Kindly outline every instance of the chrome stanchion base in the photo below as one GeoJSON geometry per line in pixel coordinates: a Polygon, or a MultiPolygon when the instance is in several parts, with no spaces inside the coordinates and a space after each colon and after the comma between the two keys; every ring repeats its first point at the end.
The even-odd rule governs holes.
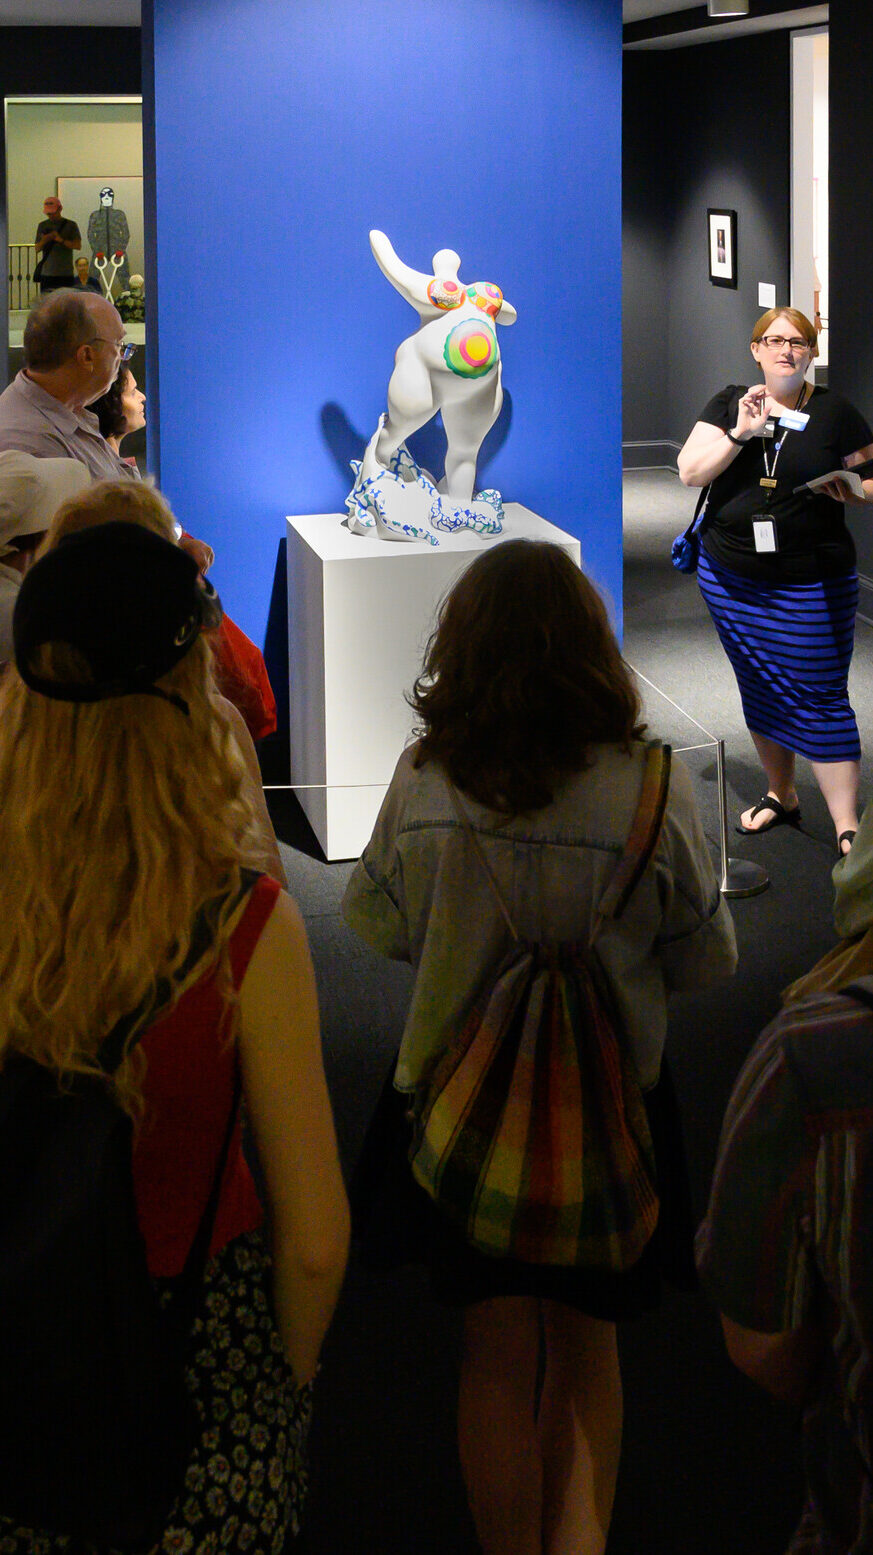
{"type": "Polygon", "coordinates": [[[726,784],[724,741],[720,739],[717,743],[717,763],[722,879],[720,889],[722,895],[728,898],[749,897],[763,892],[769,885],[769,876],[762,866],[751,861],[728,857],[728,850],[726,784]]]}
{"type": "Polygon", "coordinates": [[[762,893],[769,885],[770,881],[766,870],[760,865],[752,861],[728,857],[720,888],[721,894],[727,898],[747,897],[762,893]]]}

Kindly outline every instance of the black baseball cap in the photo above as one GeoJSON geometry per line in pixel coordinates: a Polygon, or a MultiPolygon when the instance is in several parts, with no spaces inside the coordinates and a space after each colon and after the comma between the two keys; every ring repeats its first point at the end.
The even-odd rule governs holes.
{"type": "Polygon", "coordinates": [[[55,700],[92,702],[135,693],[158,696],[189,712],[184,699],[154,684],[188,653],[204,626],[216,626],[222,618],[221,602],[213,587],[201,575],[194,559],[172,542],[138,524],[113,521],[67,535],[26,571],[12,615],[16,669],[30,689],[55,700]],[[42,676],[33,668],[34,654],[45,643],[66,643],[84,657],[92,678],[61,680],[42,676]]]}

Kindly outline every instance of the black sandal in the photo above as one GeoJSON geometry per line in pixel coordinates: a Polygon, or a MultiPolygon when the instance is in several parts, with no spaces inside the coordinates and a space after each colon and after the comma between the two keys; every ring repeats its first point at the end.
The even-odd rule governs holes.
{"type": "Polygon", "coordinates": [[[750,818],[754,819],[766,809],[773,810],[773,819],[756,828],[739,824],[734,828],[740,835],[760,835],[778,826],[785,825],[796,827],[800,826],[801,814],[799,804],[790,810],[786,809],[777,798],[765,794],[752,809],[750,818]]]}
{"type": "Polygon", "coordinates": [[[849,829],[839,834],[837,841],[838,845],[838,856],[841,858],[847,857],[856,836],[856,830],[849,829]],[[844,852],[842,846],[843,842],[848,842],[849,846],[844,852]]]}

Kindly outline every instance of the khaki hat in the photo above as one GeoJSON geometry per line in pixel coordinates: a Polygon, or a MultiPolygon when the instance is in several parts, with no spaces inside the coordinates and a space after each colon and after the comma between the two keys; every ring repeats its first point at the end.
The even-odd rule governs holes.
{"type": "Polygon", "coordinates": [[[15,450],[0,451],[0,556],[5,555],[14,539],[43,532],[48,528],[54,515],[63,502],[79,494],[92,483],[91,472],[80,461],[70,458],[40,458],[15,450]]]}

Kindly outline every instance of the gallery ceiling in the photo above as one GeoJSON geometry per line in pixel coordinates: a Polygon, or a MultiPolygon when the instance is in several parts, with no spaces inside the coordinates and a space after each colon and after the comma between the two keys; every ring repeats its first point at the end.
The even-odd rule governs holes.
{"type": "Polygon", "coordinates": [[[750,0],[747,16],[719,20],[708,17],[705,0],[624,0],[623,7],[624,49],[668,49],[724,41],[745,35],[772,31],[827,26],[829,18],[828,5],[817,0],[750,0]]]}
{"type": "MultiPolygon", "coordinates": [[[[0,26],[7,25],[113,25],[136,26],[140,25],[140,0],[0,0],[0,26]]],[[[623,0],[622,9],[623,21],[626,26],[689,10],[703,11],[703,0],[623,0]]],[[[755,31],[756,0],[752,0],[750,21],[726,24],[746,31],[751,23],[755,31]]],[[[809,0],[797,0],[799,16],[809,5],[809,0]]],[[[758,17],[758,26],[769,24],[765,18],[758,17]]],[[[827,8],[819,4],[815,9],[820,12],[827,8]]],[[[768,9],[765,1],[761,10],[768,9]]]]}
{"type": "MultiPolygon", "coordinates": [[[[140,0],[16,0],[0,0],[0,25],[138,25],[140,20],[140,0]]],[[[699,5],[702,0],[623,0],[623,19],[625,23],[647,19],[651,17],[699,5]]]]}

